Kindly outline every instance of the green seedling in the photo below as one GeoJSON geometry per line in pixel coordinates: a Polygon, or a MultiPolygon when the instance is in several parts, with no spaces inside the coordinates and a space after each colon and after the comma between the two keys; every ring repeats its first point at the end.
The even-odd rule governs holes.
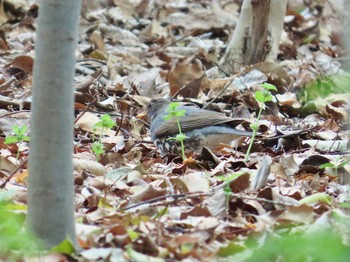
{"type": "Polygon", "coordinates": [[[105,129],[110,129],[116,126],[116,125],[115,121],[111,118],[109,114],[105,114],[101,117],[101,121],[98,122],[93,126],[97,127],[101,127],[102,129],[101,135],[105,129]]]}
{"type": "Polygon", "coordinates": [[[338,176],[339,170],[342,166],[343,167],[350,162],[350,160],[346,161],[343,160],[339,157],[337,157],[334,161],[320,165],[320,168],[324,169],[328,167],[334,169],[335,175],[337,178],[338,176]]]}
{"type": "Polygon", "coordinates": [[[240,176],[244,174],[243,172],[238,172],[240,173],[235,173],[227,177],[222,176],[218,176],[216,177],[219,181],[223,181],[224,183],[223,192],[225,193],[226,197],[226,205],[228,211],[229,207],[229,202],[231,197],[232,191],[231,186],[230,188],[230,183],[240,176]]]}
{"type": "Polygon", "coordinates": [[[92,150],[97,160],[99,159],[102,154],[104,154],[103,144],[100,142],[99,141],[95,141],[92,145],[92,150]]]}
{"type": "Polygon", "coordinates": [[[1,199],[0,195],[0,253],[1,261],[24,261],[23,257],[38,254],[40,250],[43,246],[37,238],[26,229],[26,220],[24,212],[23,206],[5,199],[1,199]]]}
{"type": "Polygon", "coordinates": [[[247,161],[253,144],[259,127],[259,121],[261,117],[262,112],[265,108],[265,103],[273,100],[273,96],[271,92],[269,91],[272,90],[277,91],[277,87],[271,84],[265,83],[260,86],[264,88],[263,89],[255,92],[255,98],[259,104],[259,110],[258,115],[254,123],[250,124],[251,129],[253,130],[253,134],[247,151],[245,157],[245,162],[247,161]]]}
{"type": "Polygon", "coordinates": [[[184,161],[186,158],[184,144],[184,140],[188,137],[182,133],[182,130],[180,122],[180,118],[184,116],[186,111],[184,110],[180,110],[177,108],[181,105],[180,104],[179,102],[173,102],[169,104],[167,109],[166,111],[168,114],[163,118],[167,121],[171,120],[171,119],[175,118],[177,124],[178,130],[179,131],[175,138],[168,138],[174,140],[175,140],[179,142],[181,146],[182,158],[184,161]]]}
{"type": "Polygon", "coordinates": [[[20,144],[24,142],[28,142],[30,139],[30,137],[26,135],[28,128],[26,125],[20,126],[15,125],[14,127],[13,125],[13,131],[14,135],[13,136],[9,136],[5,138],[5,144],[11,144],[18,143],[18,148],[16,156],[17,161],[19,159],[20,145],[20,144]]]}
{"type": "MultiPolygon", "coordinates": [[[[116,126],[116,125],[115,121],[111,118],[109,114],[104,114],[101,118],[101,120],[94,125],[94,134],[95,136],[97,127],[103,128],[101,129],[101,133],[99,135],[99,140],[94,142],[92,146],[92,150],[97,160],[101,157],[100,156],[104,153],[103,145],[101,141],[102,137],[103,134],[106,129],[110,129],[116,126]]],[[[93,140],[95,140],[95,137],[93,137],[93,140]]]]}

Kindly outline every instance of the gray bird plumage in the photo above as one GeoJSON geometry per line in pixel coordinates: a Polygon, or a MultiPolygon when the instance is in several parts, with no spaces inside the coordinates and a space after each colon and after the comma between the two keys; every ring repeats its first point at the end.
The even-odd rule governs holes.
{"type": "MultiPolygon", "coordinates": [[[[185,147],[185,151],[189,152],[200,153],[204,145],[210,149],[214,149],[222,143],[229,143],[233,140],[243,136],[252,136],[251,132],[236,129],[235,127],[245,121],[244,120],[227,117],[223,114],[218,112],[202,109],[196,107],[182,102],[178,109],[181,110],[185,110],[185,116],[179,118],[182,131],[188,138],[184,141],[185,147]]],[[[167,139],[170,137],[175,137],[178,133],[178,128],[175,117],[167,121],[163,118],[168,114],[166,110],[171,101],[164,99],[152,99],[148,106],[148,116],[150,120],[150,133],[152,139],[162,154],[171,153],[176,153],[180,152],[179,147],[179,143],[173,140],[167,139]]]]}

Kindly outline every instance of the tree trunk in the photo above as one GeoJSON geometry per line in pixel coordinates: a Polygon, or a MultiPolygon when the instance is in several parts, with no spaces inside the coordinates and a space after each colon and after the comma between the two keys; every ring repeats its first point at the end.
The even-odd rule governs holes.
{"type": "Polygon", "coordinates": [[[52,247],[68,237],[71,241],[75,242],[73,166],[72,161],[73,145],[74,75],[75,57],[74,52],[76,47],[78,32],[78,22],[80,10],[80,0],[62,0],[58,1],[52,0],[41,0],[39,4],[39,16],[35,49],[35,58],[33,82],[33,97],[31,121],[29,167],[28,227],[37,236],[44,241],[47,247],[52,247]]]}
{"type": "Polygon", "coordinates": [[[264,61],[274,61],[276,60],[279,48],[279,43],[284,21],[284,17],[286,12],[287,0],[244,0],[242,6],[238,22],[230,42],[229,43],[225,53],[220,62],[221,69],[230,74],[239,71],[241,66],[264,61]],[[267,41],[268,37],[272,40],[270,46],[267,41]],[[254,5],[254,9],[253,11],[252,5],[254,5]]]}
{"type": "Polygon", "coordinates": [[[251,0],[252,10],[252,16],[250,28],[247,38],[246,50],[244,56],[244,64],[247,65],[258,63],[264,61],[265,58],[270,49],[268,42],[269,33],[269,29],[268,20],[269,16],[270,4],[271,0],[251,0]]]}

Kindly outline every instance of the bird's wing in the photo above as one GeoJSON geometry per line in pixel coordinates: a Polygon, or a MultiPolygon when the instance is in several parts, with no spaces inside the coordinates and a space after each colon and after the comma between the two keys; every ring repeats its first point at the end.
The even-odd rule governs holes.
{"type": "MultiPolygon", "coordinates": [[[[180,106],[179,109],[185,109],[186,113],[185,117],[180,117],[179,119],[182,130],[184,132],[191,130],[208,126],[213,125],[213,126],[226,123],[233,127],[237,126],[245,121],[244,119],[239,119],[227,117],[223,114],[218,112],[207,110],[200,109],[192,107],[191,110],[186,110],[186,107],[180,106]]],[[[155,131],[155,135],[160,136],[165,134],[170,135],[174,135],[179,133],[176,119],[172,119],[164,122],[159,120],[162,124],[156,127],[154,127],[155,131]]],[[[157,117],[164,117],[162,114],[157,117]]]]}
{"type": "Polygon", "coordinates": [[[196,113],[191,111],[191,113],[187,115],[187,113],[185,118],[180,118],[180,122],[181,126],[184,131],[190,130],[207,126],[213,125],[213,126],[226,123],[233,127],[237,126],[245,121],[244,119],[238,119],[227,117],[223,114],[218,112],[206,110],[199,110],[198,112],[199,114],[196,113]]]}

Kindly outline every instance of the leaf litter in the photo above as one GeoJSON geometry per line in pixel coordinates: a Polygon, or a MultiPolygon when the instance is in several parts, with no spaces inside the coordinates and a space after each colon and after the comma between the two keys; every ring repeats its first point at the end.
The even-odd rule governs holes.
{"type": "MultiPolygon", "coordinates": [[[[277,63],[265,62],[244,68],[237,74],[213,78],[212,74],[229,40],[230,29],[236,24],[239,6],[233,2],[203,1],[86,1],[82,9],[79,45],[77,51],[75,106],[74,174],[76,209],[76,225],[79,245],[84,250],[73,255],[77,261],[234,261],[307,261],[342,261],[349,247],[349,199],[350,167],[348,153],[350,133],[345,129],[349,114],[349,75],[343,70],[340,59],[343,53],[339,38],[342,33],[343,11],[334,1],[326,1],[321,7],[311,1],[305,5],[291,0],[286,19],[277,63]],[[229,115],[254,119],[259,108],[253,94],[263,82],[274,84],[278,91],[274,93],[275,101],[268,104],[259,123],[262,136],[255,141],[252,152],[247,162],[243,161],[249,140],[234,141],[183,162],[178,156],[161,156],[151,141],[147,119],[141,116],[151,98],[175,96],[194,102],[201,107],[206,106],[229,115]],[[328,238],[335,242],[326,249],[338,249],[338,257],[322,257],[312,246],[317,238],[324,239],[328,238]],[[104,114],[109,114],[118,126],[97,131],[94,126],[104,114]],[[101,133],[104,153],[98,161],[91,150],[96,135],[101,133]]],[[[21,146],[18,161],[16,157],[17,146],[4,144],[5,137],[10,136],[13,125],[29,125],[33,58],[38,5],[31,1],[6,1],[0,21],[3,26],[0,30],[0,176],[3,185],[1,190],[14,192],[8,201],[26,205],[27,164],[20,165],[28,156],[28,146],[21,146]]],[[[321,251],[322,245],[315,245],[321,251]]]]}

